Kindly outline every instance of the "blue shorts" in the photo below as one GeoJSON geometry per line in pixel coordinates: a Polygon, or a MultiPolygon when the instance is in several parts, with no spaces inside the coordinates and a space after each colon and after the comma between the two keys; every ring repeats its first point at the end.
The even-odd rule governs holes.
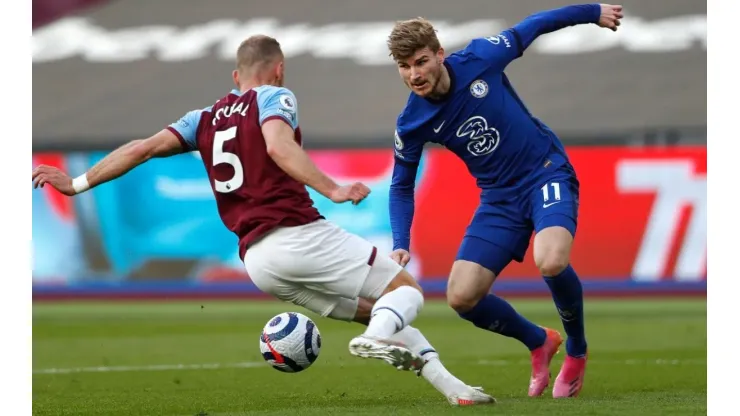
{"type": "Polygon", "coordinates": [[[539,179],[534,186],[524,191],[519,195],[509,200],[488,203],[483,196],[460,246],[456,259],[470,261],[481,265],[498,275],[513,260],[521,263],[527,251],[533,231],[538,232],[548,227],[557,226],[565,227],[575,238],[579,200],[579,183],[574,172],[570,166],[562,166],[539,179]]]}

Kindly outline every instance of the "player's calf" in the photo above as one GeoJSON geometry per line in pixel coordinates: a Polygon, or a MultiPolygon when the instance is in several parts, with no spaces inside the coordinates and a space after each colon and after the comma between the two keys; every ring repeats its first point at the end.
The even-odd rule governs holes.
{"type": "MultiPolygon", "coordinates": [[[[519,340],[530,350],[532,361],[532,370],[529,387],[530,396],[539,396],[550,383],[549,365],[560,344],[555,333],[551,336],[543,329],[517,313],[507,301],[487,292],[495,279],[494,271],[472,261],[459,260],[455,262],[448,286],[448,303],[463,318],[471,322],[477,327],[519,340]]],[[[475,257],[470,251],[471,245],[463,243],[462,256],[475,257]]],[[[489,245],[490,250],[483,251],[495,258],[497,253],[501,256],[500,249],[498,253],[495,246],[489,245]]]]}
{"type": "Polygon", "coordinates": [[[534,253],[535,261],[551,291],[556,306],[568,338],[566,344],[566,351],[570,357],[581,357],[585,356],[587,349],[585,334],[583,308],[583,293],[581,283],[573,268],[569,263],[569,259],[573,238],[568,226],[571,220],[563,216],[564,226],[553,226],[543,229],[536,234],[534,241],[534,253]]]}
{"type": "Polygon", "coordinates": [[[402,330],[414,320],[423,306],[424,300],[421,289],[413,277],[390,259],[383,257],[377,259],[363,287],[360,291],[360,296],[375,299],[367,329],[363,334],[350,341],[349,349],[352,354],[360,357],[382,359],[400,369],[411,370],[420,370],[424,363],[422,359],[403,344],[389,340],[393,335],[402,330]],[[390,280],[386,278],[382,285],[378,286],[378,273],[386,273],[391,270],[396,273],[390,280]]]}
{"type": "Polygon", "coordinates": [[[406,345],[414,352],[423,358],[425,362],[423,366],[417,373],[422,376],[437,390],[445,396],[450,404],[458,406],[496,403],[495,399],[482,391],[482,389],[469,386],[449,372],[442,363],[436,350],[419,330],[411,326],[408,326],[396,334],[391,339],[399,341],[406,345]]]}
{"type": "MultiPolygon", "coordinates": [[[[424,300],[421,288],[412,276],[404,270],[400,270],[399,272],[384,289],[373,305],[370,321],[364,335],[376,338],[386,339],[402,329],[413,321],[423,307],[424,300]]],[[[383,261],[391,261],[384,258],[383,261]]]]}
{"type": "Polygon", "coordinates": [[[545,341],[546,335],[544,330],[517,313],[511,305],[503,299],[488,293],[496,275],[490,270],[478,264],[464,260],[457,260],[454,264],[448,285],[447,296],[448,304],[464,319],[468,320],[476,326],[505,336],[515,338],[527,346],[530,351],[542,346],[545,341]]]}

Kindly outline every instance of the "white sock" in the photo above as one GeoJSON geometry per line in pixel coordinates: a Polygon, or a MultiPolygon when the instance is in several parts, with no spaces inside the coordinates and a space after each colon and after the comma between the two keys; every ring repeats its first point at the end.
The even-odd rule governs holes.
{"type": "Polygon", "coordinates": [[[437,390],[444,395],[447,396],[457,393],[469,388],[465,383],[450,373],[442,363],[438,356],[428,359],[422,370],[421,375],[437,390]]]}
{"type": "Polygon", "coordinates": [[[409,349],[423,358],[427,361],[439,357],[435,349],[420,331],[415,327],[408,325],[402,330],[398,332],[391,337],[391,340],[400,342],[407,346],[409,349]]]}
{"type": "Polygon", "coordinates": [[[364,334],[368,336],[386,339],[390,337],[411,323],[416,317],[423,306],[424,301],[422,293],[415,288],[408,286],[402,286],[380,297],[373,306],[370,322],[364,334]]]}
{"type": "Polygon", "coordinates": [[[407,326],[396,334],[390,339],[401,342],[414,352],[425,359],[426,363],[422,370],[421,375],[441,393],[446,396],[448,396],[467,388],[467,385],[449,372],[441,362],[438,354],[434,348],[419,330],[411,326],[407,326]]]}

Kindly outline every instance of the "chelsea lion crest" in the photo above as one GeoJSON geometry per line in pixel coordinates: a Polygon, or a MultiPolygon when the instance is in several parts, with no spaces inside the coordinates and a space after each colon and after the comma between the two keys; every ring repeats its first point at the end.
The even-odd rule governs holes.
{"type": "Polygon", "coordinates": [[[470,85],[470,91],[473,96],[477,98],[482,98],[486,96],[488,92],[488,85],[483,79],[479,79],[475,81],[470,85]]]}

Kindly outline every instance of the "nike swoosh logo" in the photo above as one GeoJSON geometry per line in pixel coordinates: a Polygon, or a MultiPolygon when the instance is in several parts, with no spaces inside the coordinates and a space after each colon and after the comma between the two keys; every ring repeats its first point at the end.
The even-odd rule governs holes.
{"type": "Polygon", "coordinates": [[[547,208],[551,206],[559,203],[563,201],[559,201],[557,202],[549,203],[549,204],[547,203],[543,204],[543,208],[547,208]]]}
{"type": "Polygon", "coordinates": [[[433,129],[434,133],[439,133],[439,132],[442,128],[446,121],[446,120],[442,122],[438,127],[433,129]]]}

